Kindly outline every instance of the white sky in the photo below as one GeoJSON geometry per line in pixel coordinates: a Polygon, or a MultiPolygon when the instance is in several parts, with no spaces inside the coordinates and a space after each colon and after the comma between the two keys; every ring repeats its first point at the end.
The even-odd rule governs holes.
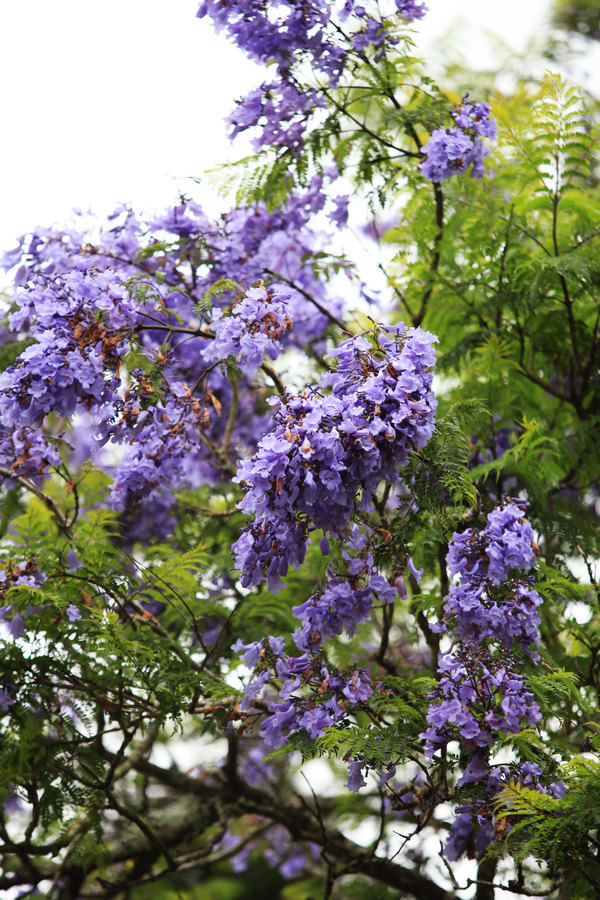
{"type": "MultiPolygon", "coordinates": [[[[75,0],[3,0],[0,4],[0,82],[3,86],[0,113],[3,126],[0,153],[0,251],[14,246],[15,236],[37,225],[66,220],[72,208],[91,209],[102,216],[122,200],[142,209],[161,208],[182,193],[199,190],[187,179],[227,158],[243,155],[244,144],[229,145],[222,119],[233,108],[234,100],[260,79],[260,71],[195,15],[197,0],[103,0],[102,4],[75,0]]],[[[428,0],[430,12],[418,25],[424,55],[434,58],[451,27],[456,27],[455,43],[475,65],[489,62],[487,46],[476,26],[481,26],[500,35],[521,52],[531,38],[543,31],[547,0],[428,0]]]]}

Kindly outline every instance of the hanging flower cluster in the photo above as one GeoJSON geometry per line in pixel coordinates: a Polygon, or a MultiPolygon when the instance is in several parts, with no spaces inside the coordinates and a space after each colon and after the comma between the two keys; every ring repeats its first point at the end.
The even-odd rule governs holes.
{"type": "Polygon", "coordinates": [[[461,174],[471,168],[471,177],[481,178],[486,172],[483,161],[489,152],[481,140],[482,136],[492,140],[496,138],[496,124],[491,114],[491,106],[487,103],[469,103],[467,92],[460,103],[451,113],[457,127],[434,130],[423,148],[424,159],[419,165],[419,169],[426,178],[435,183],[440,183],[455,174],[461,174]]]}
{"type": "MultiPolygon", "coordinates": [[[[535,726],[541,715],[523,667],[523,660],[539,658],[535,645],[539,643],[539,616],[537,610],[542,601],[534,586],[530,573],[535,561],[536,547],[533,531],[524,514],[524,504],[514,500],[508,500],[490,512],[483,530],[472,528],[453,536],[447,556],[448,569],[453,581],[444,608],[442,622],[431,627],[440,633],[450,626],[459,640],[439,660],[440,681],[432,694],[427,717],[429,728],[420,736],[426,740],[426,752],[430,756],[453,740],[457,740],[470,759],[457,785],[482,782],[492,789],[498,779],[498,769],[487,760],[486,750],[501,733],[517,734],[524,725],[535,726]]],[[[494,835],[488,826],[491,819],[488,802],[469,808],[470,829],[475,828],[474,846],[485,845],[494,835]]],[[[466,846],[466,807],[460,807],[447,848],[451,859],[458,846],[466,846]]]]}
{"type": "Polygon", "coordinates": [[[410,453],[424,446],[433,434],[436,404],[431,388],[435,336],[420,329],[408,329],[402,325],[378,327],[375,345],[364,335],[349,338],[329,354],[338,358],[337,370],[325,374],[317,386],[302,393],[274,399],[276,427],[260,441],[256,455],[240,466],[235,480],[248,486],[239,508],[255,516],[233,548],[244,586],[252,586],[267,577],[273,591],[290,565],[298,567],[304,560],[309,529],[318,528],[338,536],[344,533],[356,508],[369,509],[374,493],[382,479],[395,483],[410,453]]]}
{"type": "Polygon", "coordinates": [[[301,149],[308,120],[316,110],[327,105],[320,91],[302,83],[301,65],[305,62],[328,88],[336,88],[351,55],[373,47],[377,49],[398,43],[393,26],[422,18],[427,9],[424,3],[413,0],[397,0],[386,5],[350,0],[327,2],[320,0],[235,0],[225,3],[215,0],[203,0],[196,13],[199,18],[210,17],[218,30],[224,30],[229,38],[255,62],[276,67],[277,77],[250,91],[239,103],[228,119],[232,138],[245,129],[259,127],[261,131],[254,142],[256,150],[266,146],[287,147],[297,153],[301,149]]]}

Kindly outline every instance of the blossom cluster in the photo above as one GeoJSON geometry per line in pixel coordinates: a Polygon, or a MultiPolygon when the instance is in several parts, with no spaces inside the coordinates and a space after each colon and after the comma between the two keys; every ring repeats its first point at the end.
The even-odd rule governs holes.
{"type": "Polygon", "coordinates": [[[303,730],[313,739],[340,720],[353,706],[368,699],[372,692],[371,679],[365,671],[355,666],[346,672],[340,672],[333,669],[316,653],[305,652],[298,656],[290,656],[285,653],[283,637],[271,637],[245,645],[240,640],[233,645],[234,650],[243,652],[242,659],[254,672],[245,689],[240,705],[240,712],[252,712],[254,700],[275,675],[280,682],[279,695],[282,699],[269,703],[269,715],[263,720],[260,730],[260,737],[269,746],[279,748],[290,735],[303,730]]]}
{"type": "Polygon", "coordinates": [[[317,0],[301,3],[296,0],[278,0],[266,3],[262,0],[234,0],[225,4],[217,0],[203,0],[199,6],[197,15],[200,19],[209,15],[218,30],[225,30],[230,38],[254,60],[265,64],[275,62],[280,70],[289,68],[296,52],[309,51],[313,63],[317,69],[333,78],[338,78],[344,53],[337,43],[331,40],[327,27],[331,20],[332,4],[317,0]]]}
{"type": "Polygon", "coordinates": [[[485,174],[484,159],[490,152],[480,139],[484,137],[493,140],[496,136],[496,124],[491,114],[491,106],[487,103],[470,103],[466,94],[459,105],[451,113],[457,127],[434,130],[423,148],[424,159],[419,165],[420,172],[432,182],[440,183],[457,173],[465,173],[471,166],[471,177],[481,178],[485,174]]]}
{"type": "MultiPolygon", "coordinates": [[[[324,654],[326,641],[345,632],[348,637],[355,635],[359,626],[368,620],[374,598],[381,603],[391,603],[401,588],[379,573],[364,529],[353,523],[343,538],[337,572],[332,564],[322,582],[306,601],[292,608],[293,615],[301,623],[292,636],[300,655],[290,656],[284,652],[284,638],[270,636],[266,639],[247,644],[238,641],[232,648],[242,654],[242,659],[252,672],[240,703],[241,713],[251,713],[255,701],[263,690],[277,682],[280,699],[269,703],[269,714],[262,723],[260,734],[265,743],[278,747],[292,734],[304,730],[312,738],[316,738],[346,715],[353,707],[369,698],[373,690],[370,677],[363,669],[353,665],[347,672],[336,671],[326,660],[324,654]]],[[[324,536],[321,541],[321,550],[326,556],[330,550],[328,539],[324,536]]],[[[415,571],[411,559],[408,565],[415,571]]]]}
{"type": "Polygon", "coordinates": [[[471,528],[454,537],[448,552],[447,563],[451,577],[461,579],[452,583],[445,606],[444,619],[454,620],[454,631],[461,640],[481,644],[487,638],[494,638],[509,649],[518,640],[523,650],[535,658],[536,654],[532,647],[538,640],[539,617],[537,610],[542,601],[528,578],[510,576],[531,569],[535,561],[535,543],[532,527],[517,504],[511,502],[495,509],[488,515],[486,528],[480,532],[471,528]]]}
{"type": "Polygon", "coordinates": [[[113,502],[117,508],[124,510],[138,503],[156,489],[184,479],[186,468],[193,458],[197,478],[208,477],[208,456],[199,446],[199,435],[211,427],[210,415],[204,396],[194,397],[185,382],[172,381],[169,392],[153,403],[155,390],[148,382],[143,372],[134,370],[131,374],[134,384],[127,392],[123,402],[119,404],[119,412],[111,436],[115,442],[123,440],[125,447],[116,472],[112,490],[113,502]]]}
{"type": "Polygon", "coordinates": [[[38,425],[50,411],[69,418],[79,405],[96,405],[110,401],[118,388],[118,367],[128,349],[125,325],[131,326],[135,314],[128,302],[127,293],[114,273],[100,273],[82,268],[63,275],[47,275],[40,273],[25,291],[19,292],[15,298],[20,308],[9,316],[11,328],[20,330],[27,326],[35,341],[22,352],[16,363],[0,374],[0,416],[5,426],[38,425]]]}
{"type": "MultiPolygon", "coordinates": [[[[450,574],[456,580],[451,586],[444,609],[444,620],[451,621],[459,640],[439,661],[441,678],[428,712],[429,729],[424,734],[430,754],[447,743],[455,733],[471,746],[483,747],[492,743],[496,732],[518,733],[521,718],[525,718],[531,726],[539,719],[540,713],[514,653],[514,644],[531,657],[538,658],[532,646],[539,641],[537,608],[542,601],[529,580],[524,580],[521,573],[530,571],[535,561],[535,545],[533,531],[517,502],[510,500],[490,512],[484,530],[470,529],[454,535],[448,551],[447,563],[450,574]],[[491,648],[496,641],[502,646],[500,652],[492,653],[491,648]]],[[[433,629],[442,631],[447,625],[443,624],[433,629]]]]}
{"type": "MultiPolygon", "coordinates": [[[[525,721],[531,728],[539,721],[541,714],[522,665],[522,657],[539,658],[535,646],[539,641],[539,616],[536,610],[542,602],[529,574],[535,562],[536,547],[533,530],[524,515],[523,504],[513,500],[507,500],[490,512],[483,530],[471,528],[452,537],[447,556],[447,566],[453,581],[444,607],[443,620],[434,630],[444,631],[450,623],[458,639],[449,651],[441,655],[439,666],[440,680],[432,695],[427,717],[429,727],[422,735],[426,742],[426,752],[429,756],[456,738],[470,757],[458,786],[496,777],[485,755],[485,749],[494,743],[499,733],[517,734],[525,721]]],[[[460,809],[449,844],[451,858],[457,846],[465,844],[466,812],[460,809]]],[[[477,841],[483,841],[489,830],[477,829],[477,841]]],[[[474,813],[469,818],[472,828],[474,823],[474,813]]]]}
{"type": "Polygon", "coordinates": [[[238,134],[255,127],[260,127],[260,134],[252,141],[255,149],[270,146],[284,146],[298,150],[302,145],[307,118],[318,108],[322,108],[326,105],[322,97],[313,89],[300,90],[295,83],[269,81],[250,91],[246,97],[239,101],[225,121],[231,126],[229,136],[232,141],[238,134]]]}
{"type": "MultiPolygon", "coordinates": [[[[278,869],[284,878],[294,878],[310,867],[311,861],[320,859],[320,848],[315,844],[309,841],[305,847],[291,840],[289,832],[281,826],[274,826],[263,833],[260,839],[249,841],[245,840],[242,835],[227,830],[220,842],[215,845],[215,849],[230,851],[230,858],[232,870],[237,873],[243,872],[248,868],[249,856],[260,847],[264,859],[268,866],[278,869]]],[[[244,777],[247,778],[244,770],[244,777]]]]}
{"type": "MultiPolygon", "coordinates": [[[[332,85],[337,84],[345,62],[346,50],[340,40],[341,34],[328,26],[335,23],[336,16],[344,22],[351,16],[368,22],[381,13],[374,7],[372,11],[356,0],[344,0],[343,4],[321,0],[267,0],[232,0],[226,4],[216,0],[201,0],[197,14],[199,18],[210,17],[218,30],[225,30],[230,38],[254,60],[266,64],[275,62],[280,73],[286,77],[297,55],[308,54],[313,69],[322,73],[332,85]]],[[[405,21],[422,18],[427,8],[424,3],[413,0],[395,0],[395,12],[405,21]]]]}
{"type": "MultiPolygon", "coordinates": [[[[493,841],[501,838],[512,830],[512,824],[504,818],[498,822],[494,821],[494,802],[500,792],[510,783],[515,783],[522,787],[558,798],[563,797],[567,789],[562,781],[554,782],[545,785],[539,777],[543,775],[541,765],[527,761],[519,766],[496,765],[490,769],[482,759],[475,757],[470,766],[475,771],[475,762],[479,770],[487,776],[484,796],[467,803],[463,803],[456,808],[457,815],[452,825],[451,834],[444,848],[444,854],[450,862],[456,861],[465,853],[469,858],[480,857],[493,841]]],[[[463,776],[462,783],[474,779],[463,776]]]]}
{"type": "Polygon", "coordinates": [[[16,476],[37,477],[49,469],[60,465],[61,459],[59,451],[60,439],[42,430],[25,426],[20,428],[9,425],[0,424],[0,466],[9,471],[16,476]]]}
{"type": "Polygon", "coordinates": [[[294,326],[288,312],[289,292],[278,290],[270,292],[262,285],[247,290],[244,297],[234,303],[229,316],[221,308],[213,311],[211,322],[214,338],[204,349],[203,358],[208,363],[221,361],[233,356],[244,374],[249,377],[253,376],[265,357],[276,359],[281,350],[281,337],[294,326]]]}
{"type": "Polygon", "coordinates": [[[541,716],[532,692],[527,685],[527,676],[522,673],[513,655],[508,652],[493,657],[487,648],[470,643],[456,645],[452,650],[442,656],[439,665],[440,681],[430,699],[435,700],[428,709],[427,719],[430,727],[421,736],[426,739],[426,753],[431,755],[457,737],[469,749],[483,748],[492,744],[500,732],[515,734],[521,730],[521,720],[533,727],[541,716]]]}
{"type": "MultiPolygon", "coordinates": [[[[76,466],[93,457],[114,479],[112,497],[133,540],[159,533],[163,540],[175,522],[169,512],[172,486],[183,481],[189,487],[218,480],[223,466],[234,467],[240,455],[254,449],[267,421],[252,380],[263,359],[272,360],[286,347],[320,343],[329,320],[322,308],[339,317],[344,301],[329,294],[325,281],[305,260],[323,243],[308,221],[326,206],[322,174],[273,212],[261,203],[232,210],[213,223],[193,200],[183,200],[148,224],[124,208],[112,215],[93,244],[84,230],[39,230],[22,238],[19,247],[4,256],[3,265],[13,271],[16,287],[8,323],[25,348],[0,377],[0,466],[15,476],[39,477],[67,462],[76,466]],[[240,291],[213,292],[210,303],[202,302],[205,293],[226,278],[240,285],[240,291]],[[232,355],[241,373],[233,389],[228,373],[216,364],[232,355]],[[138,367],[130,370],[132,356],[138,367]]],[[[3,341],[12,340],[8,329],[0,335],[3,341]]]]}
{"type": "Polygon", "coordinates": [[[427,13],[427,7],[425,3],[420,0],[395,0],[398,13],[405,20],[410,21],[421,18],[427,13]]]}
{"type": "MultiPolygon", "coordinates": [[[[292,636],[300,650],[314,650],[330,637],[341,634],[345,630],[350,637],[356,632],[357,626],[367,620],[372,603],[374,585],[370,580],[366,587],[354,586],[351,581],[341,576],[333,576],[327,582],[323,590],[315,592],[309,599],[302,604],[293,608],[293,613],[303,624],[292,636]]],[[[373,576],[383,580],[382,576],[373,576]]]]}
{"type": "Polygon", "coordinates": [[[436,404],[431,388],[435,335],[402,325],[379,327],[375,345],[363,334],[348,339],[329,354],[338,358],[337,370],[326,373],[316,386],[301,393],[274,399],[276,427],[261,440],[254,456],[240,466],[235,480],[248,486],[239,508],[255,516],[233,548],[244,586],[252,586],[267,577],[273,590],[290,565],[299,567],[304,559],[309,529],[318,528],[336,535],[343,535],[356,508],[368,510],[381,479],[394,483],[411,452],[423,447],[433,433],[436,404]]]}
{"type": "Polygon", "coordinates": [[[47,579],[47,574],[40,569],[34,558],[18,561],[14,560],[7,563],[4,568],[0,570],[0,598],[7,604],[0,607],[0,620],[5,626],[9,634],[14,638],[20,638],[25,632],[24,621],[31,615],[40,611],[41,607],[37,607],[30,604],[24,609],[17,609],[14,603],[10,601],[10,590],[19,587],[33,589],[39,589],[47,579]]]}
{"type": "Polygon", "coordinates": [[[210,17],[218,30],[223,30],[252,60],[264,64],[275,63],[278,79],[269,81],[252,90],[240,101],[228,120],[232,126],[231,137],[251,127],[259,126],[263,129],[255,142],[256,149],[265,146],[283,146],[296,150],[301,148],[307,121],[315,110],[326,105],[318,90],[301,83],[300,63],[304,60],[308,61],[312,70],[330,87],[337,86],[351,52],[363,53],[370,45],[379,49],[384,42],[391,45],[397,42],[390,27],[396,18],[406,22],[422,18],[426,11],[426,4],[412,0],[396,0],[386,15],[379,4],[366,4],[352,0],[337,2],[286,0],[237,0],[225,4],[217,0],[202,0],[197,13],[198,18],[210,17]],[[353,21],[348,34],[344,29],[349,20],[353,21]]]}

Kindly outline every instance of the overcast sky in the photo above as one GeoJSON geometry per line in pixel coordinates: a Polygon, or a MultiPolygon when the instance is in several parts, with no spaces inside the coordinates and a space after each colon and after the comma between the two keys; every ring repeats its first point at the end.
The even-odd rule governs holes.
{"type": "MultiPolygon", "coordinates": [[[[199,177],[205,169],[243,153],[243,144],[229,145],[222,120],[238,97],[260,78],[260,72],[206,23],[195,18],[196,0],[105,0],[101,4],[75,0],[0,2],[0,78],[3,86],[1,112],[3,126],[0,159],[0,250],[13,246],[15,236],[37,225],[66,220],[72,208],[92,209],[102,216],[122,200],[143,209],[160,208],[194,186],[186,177],[199,177]]],[[[488,63],[489,47],[478,28],[488,28],[522,51],[532,37],[542,33],[550,0],[428,0],[430,12],[417,27],[422,54],[434,58],[451,27],[455,26],[459,46],[474,65],[488,63]]]]}

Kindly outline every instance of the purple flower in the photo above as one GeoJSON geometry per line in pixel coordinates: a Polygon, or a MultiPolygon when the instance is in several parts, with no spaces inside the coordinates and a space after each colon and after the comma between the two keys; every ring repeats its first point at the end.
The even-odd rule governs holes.
{"type": "MultiPolygon", "coordinates": [[[[444,848],[444,854],[447,860],[451,862],[457,861],[464,852],[468,850],[471,842],[473,827],[473,822],[471,816],[465,813],[461,813],[452,824],[451,835],[444,848]]],[[[472,852],[469,852],[469,857],[472,858],[472,852]]]]}
{"type": "Polygon", "coordinates": [[[433,131],[423,149],[424,159],[419,165],[419,169],[426,178],[438,184],[457,173],[463,173],[471,167],[471,176],[481,178],[485,173],[483,159],[489,152],[480,139],[480,135],[493,140],[496,135],[495,121],[490,117],[491,107],[486,103],[473,104],[466,102],[467,93],[463,100],[451,114],[457,126],[456,128],[437,129],[433,131]]]}
{"type": "Polygon", "coordinates": [[[407,562],[407,566],[408,570],[415,580],[418,586],[420,585],[421,579],[423,572],[423,568],[417,570],[411,557],[409,555],[407,562]]]}
{"type": "Polygon", "coordinates": [[[396,0],[396,5],[398,12],[405,20],[420,19],[425,15],[428,9],[427,5],[425,3],[415,0],[396,0]]]}
{"type": "Polygon", "coordinates": [[[68,569],[71,573],[76,571],[83,566],[76,553],[74,549],[70,548],[67,555],[67,565],[68,569]]]}
{"type": "Polygon", "coordinates": [[[23,636],[25,631],[23,618],[20,613],[16,613],[11,619],[4,619],[8,632],[15,640],[23,636]]]}
{"type": "Polygon", "coordinates": [[[0,689],[0,710],[6,712],[15,703],[14,699],[8,691],[4,689],[0,689]]]}
{"type": "Polygon", "coordinates": [[[259,660],[264,652],[262,640],[254,642],[245,645],[240,638],[232,645],[231,649],[235,652],[239,653],[243,650],[242,659],[249,668],[253,668],[257,665],[259,660]]]}
{"type": "Polygon", "coordinates": [[[349,197],[345,196],[339,196],[334,199],[334,208],[329,214],[329,218],[335,223],[338,228],[342,228],[347,224],[348,216],[349,197]]]}
{"type": "Polygon", "coordinates": [[[346,784],[350,791],[358,792],[362,787],[366,786],[366,781],[363,775],[362,770],[365,765],[364,760],[351,760],[348,765],[348,780],[346,784]]]}
{"type": "Polygon", "coordinates": [[[481,755],[476,753],[472,758],[465,769],[463,774],[457,783],[457,787],[468,783],[475,782],[487,777],[489,773],[489,766],[487,762],[481,755]]]}
{"type": "Polygon", "coordinates": [[[70,622],[76,621],[82,618],[80,610],[74,604],[70,604],[66,611],[67,616],[70,622]]]}
{"type": "Polygon", "coordinates": [[[355,670],[343,690],[344,696],[350,700],[352,704],[368,700],[372,693],[372,689],[370,679],[362,672],[355,670]]]}

